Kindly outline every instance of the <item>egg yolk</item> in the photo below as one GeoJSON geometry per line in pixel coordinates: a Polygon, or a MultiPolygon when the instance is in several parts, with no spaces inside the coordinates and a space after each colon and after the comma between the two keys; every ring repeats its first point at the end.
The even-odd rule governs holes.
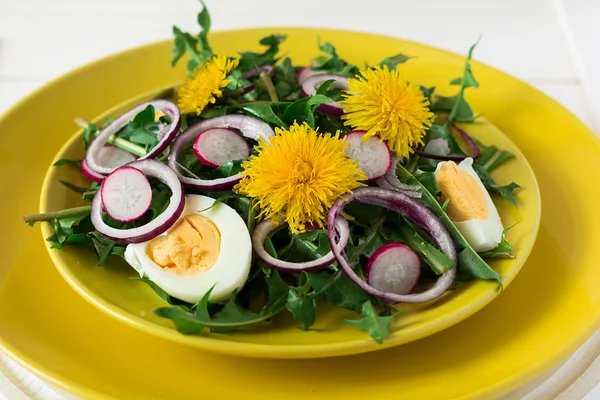
{"type": "Polygon", "coordinates": [[[458,168],[456,163],[452,162],[442,162],[435,174],[437,183],[442,193],[442,200],[450,199],[446,211],[451,220],[458,222],[470,220],[483,220],[487,218],[489,214],[486,198],[480,185],[467,171],[458,168]]]}
{"type": "Polygon", "coordinates": [[[148,243],[146,253],[150,259],[160,266],[178,273],[191,274],[210,269],[216,262],[219,256],[220,248],[220,232],[213,222],[200,215],[192,214],[181,218],[169,231],[166,236],[157,237],[148,243]]]}

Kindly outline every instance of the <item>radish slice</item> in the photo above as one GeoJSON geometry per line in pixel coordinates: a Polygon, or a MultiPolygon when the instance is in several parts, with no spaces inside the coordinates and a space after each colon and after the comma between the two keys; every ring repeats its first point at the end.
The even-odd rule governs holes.
{"type": "Polygon", "coordinates": [[[404,194],[410,197],[416,198],[420,198],[421,194],[417,185],[410,185],[402,183],[398,178],[396,174],[396,166],[400,160],[400,158],[396,156],[392,156],[392,166],[385,175],[376,182],[378,186],[382,188],[399,192],[404,194]]]}
{"type": "Polygon", "coordinates": [[[185,199],[182,185],[174,171],[166,165],[160,162],[153,160],[140,160],[127,165],[139,170],[148,176],[157,178],[170,188],[172,192],[167,209],[151,221],[141,226],[128,229],[118,229],[108,226],[103,220],[102,187],[107,181],[103,182],[98,193],[94,197],[91,207],[91,221],[97,231],[107,237],[115,241],[126,244],[144,242],[152,239],[168,230],[178,219],[182,214],[185,204],[185,199]]]}
{"type": "MultiPolygon", "coordinates": [[[[329,88],[334,88],[348,91],[349,89],[347,85],[348,78],[342,75],[328,74],[318,74],[307,78],[301,83],[302,91],[302,95],[305,97],[312,96],[316,94],[318,87],[327,80],[334,80],[329,88]]],[[[319,105],[317,109],[318,110],[323,113],[337,118],[343,114],[343,108],[336,102],[332,102],[325,104],[319,105]]]]}
{"type": "MultiPolygon", "coordinates": [[[[252,242],[253,248],[257,256],[268,265],[278,270],[290,273],[298,273],[304,271],[312,271],[321,269],[326,267],[335,261],[335,257],[331,251],[325,255],[313,261],[301,262],[292,262],[284,261],[273,257],[264,249],[264,242],[268,234],[286,222],[281,218],[274,222],[270,219],[261,221],[255,228],[252,235],[252,242]]],[[[339,221],[335,221],[338,226],[338,230],[342,231],[339,240],[339,244],[343,249],[347,245],[349,237],[349,231],[343,231],[339,221]]]]}
{"type": "MultiPolygon", "coordinates": [[[[137,159],[135,155],[114,146],[103,146],[99,152],[98,159],[101,164],[109,168],[117,168],[134,161],[137,159]]],[[[105,176],[96,172],[90,168],[84,158],[81,163],[82,172],[85,177],[96,182],[101,182],[105,177],[105,176]]]]}
{"type": "Polygon", "coordinates": [[[348,157],[358,162],[358,167],[364,172],[367,177],[367,181],[371,181],[376,180],[384,176],[390,169],[392,165],[392,159],[390,151],[387,145],[376,135],[364,140],[366,131],[352,131],[345,135],[345,140],[348,144],[345,148],[345,152],[348,157]]]}
{"type": "Polygon", "coordinates": [[[120,131],[124,127],[140,112],[144,110],[148,105],[152,105],[156,112],[161,112],[169,117],[172,121],[166,128],[161,130],[160,134],[161,138],[158,144],[138,160],[151,159],[161,154],[174,139],[178,132],[181,122],[181,116],[179,108],[172,102],[167,100],[159,99],[143,103],[126,112],[117,118],[101,131],[99,135],[92,141],[85,156],[87,167],[97,173],[107,175],[117,168],[103,164],[100,153],[109,138],[120,131]]]}
{"type": "Polygon", "coordinates": [[[144,215],[149,208],[152,202],[152,190],[149,182],[143,172],[136,168],[131,166],[123,166],[115,170],[107,176],[101,188],[101,192],[102,204],[107,214],[116,221],[123,222],[130,222],[138,219],[144,215]]]}
{"type": "Polygon", "coordinates": [[[213,128],[200,133],[196,139],[193,146],[194,151],[199,160],[205,165],[215,168],[235,160],[245,160],[250,156],[251,150],[250,146],[241,135],[231,129],[219,128],[213,128]]]}
{"type": "Polygon", "coordinates": [[[418,255],[414,251],[404,244],[395,242],[384,245],[377,249],[369,259],[365,271],[366,279],[369,285],[383,292],[405,295],[411,293],[416,285],[419,279],[421,271],[421,261],[418,255]]]}
{"type": "Polygon", "coordinates": [[[416,200],[402,193],[375,187],[363,187],[356,189],[351,193],[347,193],[336,201],[328,213],[328,238],[333,253],[339,265],[348,277],[358,285],[362,290],[371,295],[380,297],[391,303],[420,303],[430,301],[442,295],[451,285],[456,275],[457,268],[453,268],[443,273],[432,287],[421,293],[406,294],[402,295],[383,291],[378,289],[361,279],[350,266],[344,254],[344,248],[337,243],[336,237],[343,234],[350,229],[347,220],[338,217],[343,210],[346,204],[354,200],[369,204],[382,206],[400,214],[412,221],[426,233],[438,248],[443,253],[451,260],[456,262],[457,256],[454,244],[448,232],[440,220],[426,207],[416,200]],[[339,224],[334,226],[334,221],[339,224]]]}
{"type": "Polygon", "coordinates": [[[235,184],[241,180],[241,175],[237,174],[229,177],[210,180],[186,177],[179,172],[178,163],[178,158],[180,153],[187,144],[195,140],[203,132],[209,129],[216,128],[233,128],[239,130],[244,137],[256,140],[261,138],[267,141],[269,137],[274,136],[274,131],[268,124],[257,118],[244,115],[235,114],[207,119],[190,126],[186,131],[179,135],[172,145],[168,160],[168,165],[175,173],[183,184],[187,187],[198,190],[211,191],[219,191],[231,189],[235,184]]]}
{"type": "Polygon", "coordinates": [[[297,84],[301,85],[304,81],[310,77],[318,75],[322,75],[327,73],[326,71],[314,70],[311,66],[307,66],[307,67],[302,68],[297,75],[297,84]]]}

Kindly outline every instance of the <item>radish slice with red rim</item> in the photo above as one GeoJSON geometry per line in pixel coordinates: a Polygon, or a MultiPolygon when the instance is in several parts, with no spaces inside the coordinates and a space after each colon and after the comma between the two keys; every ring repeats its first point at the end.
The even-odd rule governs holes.
{"type": "MultiPolygon", "coordinates": [[[[135,160],[138,158],[131,153],[114,146],[103,146],[99,152],[98,159],[100,163],[108,168],[118,168],[135,160]]],[[[82,159],[81,166],[82,172],[85,177],[96,182],[102,182],[105,176],[94,171],[87,165],[85,157],[82,159]]]]}
{"type": "Polygon", "coordinates": [[[229,177],[210,180],[202,179],[195,177],[186,177],[179,172],[178,158],[181,152],[187,144],[195,140],[204,131],[215,128],[235,129],[241,132],[244,137],[255,140],[261,138],[268,141],[269,137],[274,136],[274,132],[272,128],[260,119],[249,116],[235,114],[207,119],[190,126],[186,131],[179,135],[173,143],[171,149],[168,159],[168,164],[185,186],[193,189],[207,191],[221,191],[231,189],[235,184],[241,180],[241,175],[237,174],[229,177]]]}
{"type": "Polygon", "coordinates": [[[400,158],[396,156],[392,156],[392,166],[385,175],[381,178],[376,181],[377,185],[382,188],[399,192],[404,194],[410,197],[416,198],[420,198],[421,194],[418,186],[414,185],[410,185],[400,182],[396,173],[396,166],[400,160],[400,158]]]}
{"type": "MultiPolygon", "coordinates": [[[[302,91],[302,95],[305,97],[315,95],[319,86],[326,81],[333,80],[330,87],[343,90],[349,90],[348,85],[347,87],[348,78],[342,75],[328,74],[319,74],[308,77],[301,83],[302,91]]],[[[336,102],[319,105],[316,109],[323,113],[335,117],[340,117],[343,113],[342,107],[336,102]]]]}
{"type": "Polygon", "coordinates": [[[215,168],[235,160],[245,160],[250,156],[251,150],[250,146],[241,135],[233,130],[224,128],[211,128],[200,133],[194,142],[193,148],[196,155],[201,162],[205,165],[215,168]]]}
{"type": "Polygon", "coordinates": [[[139,105],[122,114],[102,130],[96,138],[91,143],[85,156],[87,167],[97,173],[106,175],[112,172],[116,168],[102,164],[100,153],[104,147],[109,138],[117,133],[130,122],[140,112],[144,110],[147,106],[152,105],[156,112],[161,112],[168,116],[171,120],[170,124],[159,132],[161,138],[158,144],[138,160],[151,159],[162,153],[175,138],[179,130],[181,122],[181,116],[179,108],[171,101],[161,99],[157,99],[139,105]]]}
{"type": "Polygon", "coordinates": [[[148,180],[142,171],[132,166],[122,166],[114,171],[106,177],[101,187],[101,196],[103,208],[110,217],[115,220],[121,222],[131,222],[142,217],[150,207],[152,200],[152,189],[148,180]]]}
{"type": "Polygon", "coordinates": [[[350,229],[348,223],[345,219],[339,219],[338,225],[334,226],[333,222],[338,220],[338,216],[343,210],[346,204],[354,200],[369,204],[382,206],[403,216],[410,220],[423,230],[430,238],[439,250],[455,263],[457,259],[455,246],[448,232],[440,220],[426,207],[416,200],[402,193],[375,187],[356,188],[353,193],[347,193],[336,201],[328,213],[328,238],[333,253],[339,265],[348,277],[358,285],[362,290],[371,295],[382,298],[391,303],[420,303],[430,301],[442,295],[452,284],[456,275],[457,268],[452,268],[441,275],[432,287],[421,293],[415,293],[402,295],[379,290],[360,278],[356,272],[351,268],[344,254],[344,249],[336,242],[336,237],[343,234],[350,229]]]}
{"type": "Polygon", "coordinates": [[[160,162],[153,160],[139,160],[128,165],[128,167],[136,168],[147,176],[157,178],[170,188],[171,194],[168,205],[164,212],[157,216],[151,221],[141,226],[127,229],[119,229],[111,227],[104,222],[103,217],[104,208],[102,202],[102,187],[106,182],[104,181],[99,191],[94,197],[91,208],[91,221],[97,231],[103,235],[115,241],[126,244],[144,242],[152,239],[168,230],[178,219],[182,214],[185,204],[185,199],[182,185],[174,171],[166,165],[160,162]]]}
{"type": "Polygon", "coordinates": [[[392,157],[388,146],[376,135],[364,140],[366,131],[353,131],[346,134],[344,138],[346,143],[345,152],[348,157],[358,162],[358,166],[365,174],[368,181],[376,180],[384,176],[390,169],[392,165],[392,157]]]}
{"type": "Polygon", "coordinates": [[[414,251],[404,244],[396,242],[392,242],[379,247],[368,260],[365,270],[365,276],[369,285],[378,290],[385,292],[401,295],[405,295],[411,293],[418,282],[421,271],[421,261],[418,255],[414,251]]]}
{"type": "Polygon", "coordinates": [[[310,66],[308,66],[303,68],[298,72],[296,80],[297,84],[301,85],[308,78],[313,76],[327,74],[327,71],[315,70],[310,66]]]}
{"type": "MultiPolygon", "coordinates": [[[[315,260],[304,262],[291,262],[278,259],[270,255],[264,248],[264,241],[271,232],[286,223],[283,218],[279,218],[275,223],[270,219],[261,221],[255,228],[252,235],[252,242],[253,248],[257,256],[265,263],[271,267],[278,270],[290,273],[295,273],[312,271],[322,269],[335,262],[335,257],[331,251],[325,255],[315,260]]],[[[349,231],[341,230],[341,221],[336,221],[337,226],[341,232],[338,243],[342,248],[346,247],[349,237],[349,231]]]]}

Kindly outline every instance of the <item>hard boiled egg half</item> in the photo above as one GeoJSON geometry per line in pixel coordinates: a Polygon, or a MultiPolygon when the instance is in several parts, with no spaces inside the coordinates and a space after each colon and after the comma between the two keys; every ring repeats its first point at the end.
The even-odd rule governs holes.
{"type": "Polygon", "coordinates": [[[489,194],[472,166],[474,160],[469,157],[457,164],[453,161],[441,162],[437,165],[435,172],[436,181],[442,193],[442,201],[449,200],[446,212],[458,229],[475,251],[482,252],[491,250],[499,244],[502,238],[503,228],[499,214],[489,194]]]}
{"type": "Polygon", "coordinates": [[[167,232],[147,242],[127,245],[125,256],[126,261],[142,276],[146,276],[171,296],[190,303],[197,303],[213,287],[208,301],[215,302],[225,301],[237,289],[243,286],[249,275],[252,251],[251,239],[244,221],[235,210],[223,203],[215,204],[213,198],[200,195],[186,195],[185,206],[182,216],[167,232]]]}

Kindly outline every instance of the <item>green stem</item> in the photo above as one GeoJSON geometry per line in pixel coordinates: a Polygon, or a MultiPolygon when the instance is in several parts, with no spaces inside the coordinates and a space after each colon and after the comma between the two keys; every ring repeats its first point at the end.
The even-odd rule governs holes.
{"type": "Polygon", "coordinates": [[[379,218],[372,226],[371,229],[365,238],[364,242],[358,247],[356,252],[354,256],[348,261],[351,266],[355,264],[358,260],[363,251],[370,243],[374,238],[377,233],[379,232],[381,227],[385,221],[388,213],[384,212],[379,218]]]}
{"type": "Polygon", "coordinates": [[[57,218],[71,217],[80,215],[83,216],[91,212],[91,206],[82,206],[58,211],[36,214],[32,214],[23,216],[24,222],[28,223],[32,223],[44,221],[51,221],[57,218]]]}
{"type": "Polygon", "coordinates": [[[260,74],[260,78],[264,84],[271,101],[274,102],[278,102],[279,100],[277,95],[276,90],[271,79],[270,75],[264,72],[263,72],[261,73],[260,74]]]}
{"type": "MultiPolygon", "coordinates": [[[[146,150],[144,147],[137,145],[122,138],[117,137],[113,135],[106,141],[116,147],[129,152],[139,157],[146,155],[146,150]]],[[[75,123],[83,129],[87,129],[89,122],[79,117],[75,119],[75,123]]]]}
{"type": "Polygon", "coordinates": [[[407,164],[406,168],[411,174],[415,171],[416,171],[418,165],[418,161],[420,157],[419,155],[413,154],[413,155],[409,160],[408,164],[407,164]]]}
{"type": "Polygon", "coordinates": [[[504,152],[503,150],[497,150],[493,155],[483,166],[489,173],[489,169],[487,168],[491,167],[496,160],[499,159],[504,152]]]}

